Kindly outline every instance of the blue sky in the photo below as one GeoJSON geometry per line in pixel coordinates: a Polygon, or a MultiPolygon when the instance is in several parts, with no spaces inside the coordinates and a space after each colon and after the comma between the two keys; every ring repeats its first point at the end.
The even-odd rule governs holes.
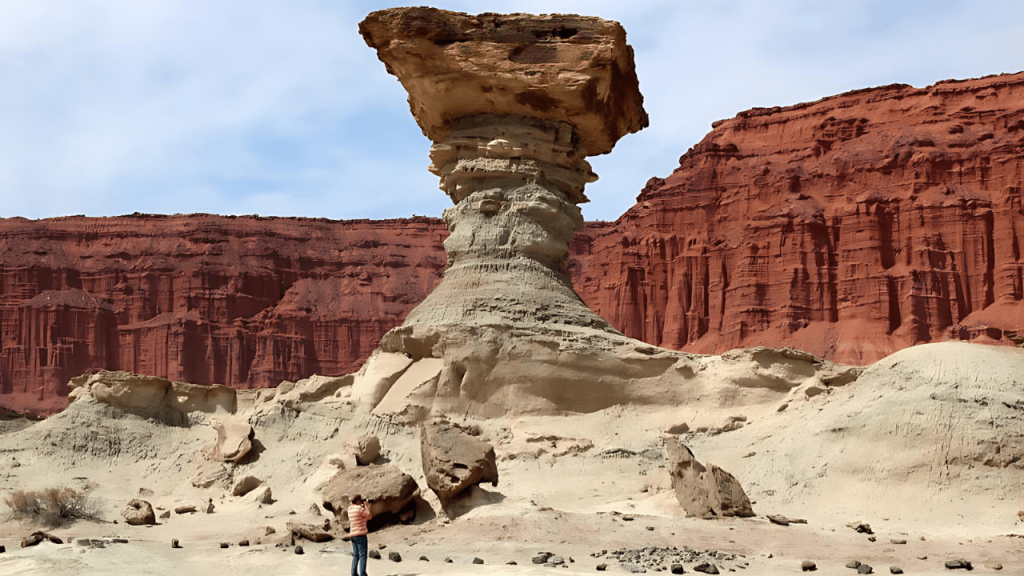
{"type": "MultiPolygon", "coordinates": [[[[324,0],[0,0],[0,216],[37,218],[77,214],[104,216],[133,213],[208,213],[377,219],[440,214],[450,203],[427,169],[429,144],[409,114],[404,91],[358,35],[357,24],[368,12],[402,3],[324,0]]],[[[636,195],[651,176],[667,176],[677,165],[678,157],[710,131],[710,123],[756,106],[791,105],[854,89],[900,82],[922,87],[940,80],[1024,70],[1024,7],[1018,2],[736,0],[610,1],[533,0],[520,2],[437,0],[434,6],[465,12],[581,13],[621,21],[633,48],[651,127],[622,139],[611,154],[589,159],[601,180],[586,187],[591,203],[582,206],[586,219],[614,220],[634,203],[636,195]]]]}

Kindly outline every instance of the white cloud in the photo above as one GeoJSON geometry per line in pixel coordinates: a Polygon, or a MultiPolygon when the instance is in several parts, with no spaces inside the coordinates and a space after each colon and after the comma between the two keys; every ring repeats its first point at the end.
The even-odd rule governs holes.
{"type": "MultiPolygon", "coordinates": [[[[357,34],[358,21],[387,2],[273,1],[8,0],[0,4],[0,72],[6,80],[0,95],[0,216],[109,215],[136,211],[246,213],[344,218],[437,215],[450,204],[426,169],[429,144],[412,121],[402,89],[357,34]]],[[[560,0],[507,2],[438,1],[440,7],[468,12],[509,11],[584,13],[622,21],[633,46],[651,128],[622,139],[612,154],[591,159],[601,179],[587,188],[593,202],[583,208],[587,218],[614,219],[629,207],[648,177],[668,175],[683,152],[710,131],[710,123],[754,106],[789,105],[852,89],[897,82],[924,85],[942,79],[1022,70],[1018,45],[1024,33],[1024,15],[1016,3],[823,1],[641,2],[560,0]]]]}

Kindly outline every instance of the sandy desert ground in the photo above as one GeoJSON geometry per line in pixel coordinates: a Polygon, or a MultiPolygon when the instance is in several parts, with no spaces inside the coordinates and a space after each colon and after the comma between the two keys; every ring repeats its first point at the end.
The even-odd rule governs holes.
{"type": "Polygon", "coordinates": [[[788,385],[741,378],[745,365],[708,362],[707,370],[720,370],[720,386],[686,406],[615,406],[595,413],[512,417],[476,421],[497,452],[499,486],[476,487],[444,515],[424,481],[417,428],[362,413],[340,393],[317,402],[295,403],[240,394],[237,418],[246,418],[254,427],[258,454],[235,467],[235,475],[255,475],[272,488],[275,502],[261,505],[250,497],[233,497],[223,488],[198,489],[188,481],[202,464],[202,447],[216,437],[208,419],[227,415],[192,414],[177,426],[121,411],[86,396],[44,422],[0,421],[0,494],[64,485],[88,492],[101,518],[48,531],[64,540],[20,549],[18,541],[38,527],[12,518],[2,505],[0,573],[7,575],[64,574],[326,574],[349,570],[350,544],[339,540],[322,543],[299,541],[305,553],[297,556],[284,523],[324,516],[320,486],[333,470],[327,463],[346,437],[368,432],[381,438],[382,458],[414,477],[424,493],[415,521],[370,533],[370,549],[380,549],[384,559],[369,561],[369,575],[595,573],[599,564],[618,574],[643,565],[647,572],[665,571],[677,560],[689,574],[702,562],[714,564],[722,573],[799,574],[802,561],[813,561],[822,574],[856,574],[845,564],[856,559],[882,574],[897,566],[906,574],[947,574],[946,561],[964,558],[979,572],[1024,573],[1024,399],[1024,349],[958,343],[910,347],[867,367],[855,382],[830,387],[793,365],[772,367],[788,385]],[[755,518],[688,519],[671,488],[663,443],[669,436],[678,436],[702,463],[712,462],[736,476],[754,505],[755,518]],[[119,515],[128,500],[137,497],[150,501],[159,513],[181,505],[214,502],[214,513],[172,514],[155,526],[128,526],[119,515]],[[534,565],[531,558],[546,551],[564,558],[562,567],[534,565]],[[807,521],[783,526],[768,521],[768,514],[807,521]],[[854,531],[850,523],[870,524],[873,534],[854,531]],[[399,552],[402,562],[388,561],[388,552],[399,552]]]}

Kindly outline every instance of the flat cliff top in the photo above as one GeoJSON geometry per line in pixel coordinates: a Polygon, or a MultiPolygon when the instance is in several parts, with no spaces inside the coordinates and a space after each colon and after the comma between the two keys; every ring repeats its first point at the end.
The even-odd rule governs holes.
{"type": "Polygon", "coordinates": [[[409,93],[410,109],[426,136],[437,143],[448,138],[452,121],[471,115],[500,113],[567,122],[575,126],[588,155],[606,154],[623,135],[637,131],[649,125],[634,66],[632,49],[626,44],[626,33],[618,22],[577,15],[481,14],[476,16],[431,8],[392,8],[371,13],[360,25],[360,31],[369,46],[377,50],[388,71],[397,76],[409,93]]]}

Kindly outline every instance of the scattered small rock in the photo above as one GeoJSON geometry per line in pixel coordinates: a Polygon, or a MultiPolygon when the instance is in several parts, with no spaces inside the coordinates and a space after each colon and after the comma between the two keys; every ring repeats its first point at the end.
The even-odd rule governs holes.
{"type": "Polygon", "coordinates": [[[807,519],[798,519],[790,518],[780,515],[767,515],[766,518],[772,523],[784,526],[788,526],[790,524],[807,524],[807,519]]]}
{"type": "Polygon", "coordinates": [[[545,564],[548,560],[554,554],[546,552],[543,552],[532,558],[532,564],[545,564]]]}
{"type": "Polygon", "coordinates": [[[171,547],[175,549],[177,549],[181,548],[180,544],[178,539],[172,539],[171,542],[171,547]]]}
{"type": "Polygon", "coordinates": [[[908,542],[907,541],[906,539],[891,539],[891,544],[898,545],[904,545],[908,542]]]}
{"type": "Polygon", "coordinates": [[[207,514],[211,514],[214,512],[215,508],[212,499],[209,499],[203,508],[203,512],[207,514]]]}
{"type": "Polygon", "coordinates": [[[554,565],[561,565],[565,563],[565,561],[563,557],[556,555],[552,556],[548,559],[548,563],[554,565]]]}
{"type": "Polygon", "coordinates": [[[893,574],[902,574],[904,573],[902,569],[900,567],[896,566],[891,566],[890,569],[890,573],[893,574]]]}
{"type": "Polygon", "coordinates": [[[701,563],[694,567],[694,571],[709,574],[718,574],[720,573],[716,565],[712,563],[701,563]]]}
{"type": "Polygon", "coordinates": [[[869,524],[856,521],[858,522],[853,522],[846,525],[854,530],[859,533],[874,534],[869,524]]]}
{"type": "Polygon", "coordinates": [[[160,514],[159,518],[162,519],[166,519],[170,518],[171,514],[171,510],[168,510],[160,514]]]}
{"type": "Polygon", "coordinates": [[[174,512],[180,515],[188,513],[193,513],[197,512],[197,507],[193,505],[185,505],[174,508],[174,512]]]}
{"type": "Polygon", "coordinates": [[[960,569],[973,570],[972,563],[964,559],[956,559],[945,562],[945,567],[948,569],[960,569]]]}
{"type": "Polygon", "coordinates": [[[511,560],[507,562],[506,561],[506,565],[510,565],[514,566],[518,564],[517,563],[515,560],[511,560]]]}
{"type": "Polygon", "coordinates": [[[44,541],[49,541],[56,544],[63,544],[62,539],[42,531],[36,531],[21,540],[20,546],[23,548],[37,545],[44,541]]]}
{"type": "Polygon", "coordinates": [[[394,551],[392,551],[388,553],[388,557],[390,561],[395,562],[401,562],[402,560],[401,556],[398,552],[394,551]]]}
{"type": "Polygon", "coordinates": [[[0,545],[0,553],[5,553],[6,551],[6,549],[4,545],[0,545]]]}
{"type": "Polygon", "coordinates": [[[422,554],[419,558],[420,561],[425,561],[429,562],[429,558],[427,556],[423,555],[422,554]]]}
{"type": "Polygon", "coordinates": [[[858,569],[861,564],[862,563],[857,560],[852,560],[845,564],[845,567],[853,569],[858,569]]]}
{"type": "Polygon", "coordinates": [[[271,504],[274,502],[270,486],[264,485],[258,487],[248,495],[251,498],[255,501],[261,504],[271,504]]]}
{"type": "Polygon", "coordinates": [[[872,535],[868,537],[868,541],[871,542],[875,542],[877,541],[877,537],[872,535]]]}
{"type": "Polygon", "coordinates": [[[861,564],[857,569],[857,574],[873,574],[873,569],[870,565],[866,564],[861,564]]]}
{"type": "Polygon", "coordinates": [[[309,524],[297,522],[287,522],[286,526],[293,536],[297,536],[313,542],[324,542],[333,539],[333,535],[329,533],[330,527],[329,518],[320,524],[309,524]]]}
{"type": "Polygon", "coordinates": [[[250,541],[247,539],[242,539],[238,544],[238,546],[242,547],[246,547],[250,546],[250,541]]]}
{"type": "Polygon", "coordinates": [[[294,552],[296,555],[300,555],[304,554],[303,546],[299,545],[295,547],[294,552]]]}
{"type": "Polygon", "coordinates": [[[444,562],[449,564],[453,563],[453,559],[450,557],[445,557],[444,562]]]}
{"type": "MultiPolygon", "coordinates": [[[[983,565],[988,569],[998,571],[1003,569],[1002,563],[992,562],[987,562],[983,565]]],[[[3,552],[2,547],[0,547],[0,552],[3,552]]]]}
{"type": "Polygon", "coordinates": [[[676,563],[670,565],[670,572],[673,574],[684,574],[685,572],[683,565],[676,563]]]}
{"type": "Polygon", "coordinates": [[[481,558],[477,557],[474,557],[472,561],[473,564],[480,564],[480,565],[484,564],[484,562],[481,558]]]}
{"type": "Polygon", "coordinates": [[[805,572],[810,571],[816,571],[817,567],[815,562],[806,560],[801,563],[801,570],[805,572]]]}
{"type": "Polygon", "coordinates": [[[608,568],[606,563],[601,563],[596,566],[596,570],[599,571],[604,571],[608,568]]]}
{"type": "Polygon", "coordinates": [[[381,555],[379,551],[377,550],[369,550],[368,553],[368,558],[377,559],[377,560],[381,559],[381,555]]]}
{"type": "Polygon", "coordinates": [[[226,549],[230,547],[230,544],[226,542],[221,542],[220,544],[220,548],[222,549],[226,549]]]}
{"type": "Polygon", "coordinates": [[[655,528],[652,526],[647,526],[644,528],[648,531],[654,531],[655,528]]]}

